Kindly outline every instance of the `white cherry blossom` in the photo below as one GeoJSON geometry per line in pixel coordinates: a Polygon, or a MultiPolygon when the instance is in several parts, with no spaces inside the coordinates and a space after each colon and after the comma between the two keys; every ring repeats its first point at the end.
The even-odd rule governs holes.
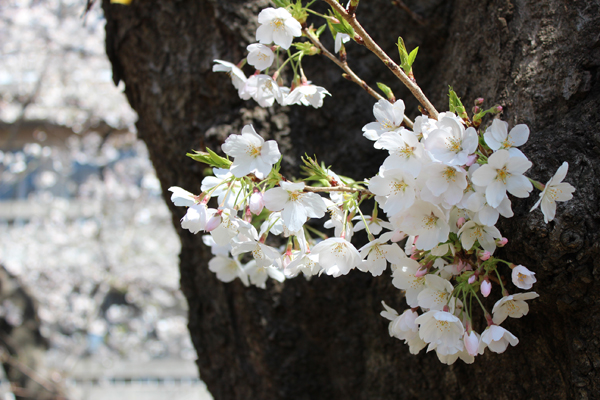
{"type": "Polygon", "coordinates": [[[448,165],[458,166],[463,165],[467,162],[467,158],[470,154],[474,153],[478,145],[478,138],[476,130],[471,127],[465,130],[463,123],[449,116],[438,119],[437,128],[430,132],[424,142],[425,148],[430,152],[434,159],[448,165]]]}
{"type": "Polygon", "coordinates": [[[348,34],[347,34],[339,32],[336,33],[334,49],[335,53],[339,52],[341,48],[343,43],[345,43],[349,42],[351,38],[348,34]]]}
{"type": "MultiPolygon", "coordinates": [[[[392,104],[387,99],[381,99],[373,106],[373,113],[376,119],[376,122],[372,122],[366,125],[362,128],[363,132],[363,136],[370,140],[377,141],[383,133],[395,131],[400,128],[404,118],[405,104],[401,99],[392,104]]],[[[379,144],[375,143],[375,148],[381,148],[379,144]]]]}
{"type": "Polygon", "coordinates": [[[388,150],[390,155],[384,160],[383,167],[386,170],[396,169],[400,168],[410,173],[415,177],[419,175],[423,163],[429,161],[428,157],[425,158],[423,145],[418,140],[414,133],[401,127],[398,131],[387,132],[382,134],[375,144],[375,148],[380,148],[388,150]]]}
{"type": "Polygon", "coordinates": [[[197,203],[195,195],[179,187],[174,186],[167,189],[172,192],[171,200],[175,206],[182,206],[189,207],[197,203]]]}
{"type": "Polygon", "coordinates": [[[499,230],[494,226],[489,226],[479,223],[473,219],[464,224],[457,234],[460,236],[462,246],[466,250],[471,249],[477,240],[483,249],[493,253],[497,247],[494,239],[500,239],[502,236],[499,230]]]}
{"type": "Polygon", "coordinates": [[[249,286],[248,276],[237,259],[219,255],[211,259],[208,264],[209,270],[215,273],[218,279],[224,282],[230,282],[239,277],[245,286],[249,286]]]}
{"type": "Polygon", "coordinates": [[[392,277],[393,277],[392,284],[397,288],[405,291],[406,300],[408,305],[411,307],[419,307],[418,296],[421,291],[425,289],[425,277],[421,276],[417,277],[416,274],[420,268],[420,264],[416,261],[407,257],[400,263],[395,265],[392,277]]]}
{"type": "Polygon", "coordinates": [[[429,343],[428,351],[440,347],[444,347],[443,355],[454,354],[461,350],[461,339],[464,333],[464,328],[461,322],[457,317],[446,311],[431,310],[423,314],[416,319],[415,323],[419,325],[419,335],[424,342],[429,343]]]}
{"type": "Polygon", "coordinates": [[[511,277],[513,282],[518,288],[527,290],[532,288],[533,284],[538,280],[534,277],[535,273],[531,271],[522,265],[518,265],[512,269],[511,277]]]}
{"type": "Polygon", "coordinates": [[[531,182],[522,174],[532,166],[531,162],[525,158],[521,157],[510,157],[508,150],[499,150],[488,158],[488,164],[483,165],[473,173],[472,182],[477,185],[486,187],[486,198],[487,202],[490,206],[495,208],[499,206],[505,196],[507,191],[517,197],[526,198],[533,189],[531,182]]]}
{"type": "Polygon", "coordinates": [[[252,65],[258,70],[262,71],[270,67],[275,59],[275,55],[271,49],[271,48],[262,44],[255,43],[247,46],[247,49],[249,53],[247,57],[248,64],[252,65]]]}
{"type": "Polygon", "coordinates": [[[512,157],[517,156],[526,157],[519,149],[515,148],[522,145],[527,142],[530,133],[527,125],[521,124],[514,126],[508,134],[508,123],[499,119],[494,119],[491,126],[484,132],[484,138],[487,145],[494,151],[502,149],[508,150],[511,156],[512,157]]]}
{"type": "Polygon", "coordinates": [[[460,168],[439,163],[432,163],[427,165],[423,172],[426,186],[434,196],[439,197],[446,204],[451,206],[459,203],[463,196],[464,191],[467,187],[467,172],[460,168]]]}
{"type": "Polygon", "coordinates": [[[396,243],[387,244],[393,234],[392,232],[387,232],[377,239],[372,240],[360,249],[359,252],[363,259],[363,262],[357,267],[364,272],[369,272],[374,276],[380,276],[387,266],[387,261],[394,264],[399,264],[407,257],[400,247],[396,243]]]}
{"type": "Polygon", "coordinates": [[[260,25],[257,30],[256,35],[256,40],[263,44],[269,44],[274,43],[287,50],[290,46],[294,37],[298,37],[302,35],[300,23],[284,8],[279,8],[275,9],[270,7],[262,10],[258,16],[258,21],[260,25]]]}
{"type": "Polygon", "coordinates": [[[553,177],[549,180],[540,194],[540,198],[532,208],[530,212],[537,208],[541,203],[541,208],[544,218],[545,224],[553,220],[556,212],[556,201],[567,201],[572,199],[575,188],[568,183],[564,183],[562,182],[566,175],[568,170],[568,163],[564,162],[553,177]]]}
{"type": "Polygon", "coordinates": [[[304,193],[303,191],[306,185],[302,182],[296,183],[281,181],[279,187],[273,188],[265,192],[263,199],[266,208],[272,211],[280,211],[284,224],[293,232],[300,230],[308,218],[319,218],[324,217],[327,207],[321,196],[315,193],[304,193]]]}
{"type": "Polygon", "coordinates": [[[410,235],[419,236],[415,244],[416,248],[420,250],[430,250],[439,244],[447,241],[450,230],[447,220],[447,216],[439,207],[427,202],[418,202],[401,214],[391,219],[393,225],[410,235]]]}
{"type": "Polygon", "coordinates": [[[320,242],[312,248],[312,253],[319,255],[319,262],[326,274],[336,277],[347,274],[352,269],[358,266],[362,260],[361,256],[353,245],[345,239],[341,238],[329,238],[320,242]]]}
{"type": "Polygon", "coordinates": [[[419,314],[409,309],[405,310],[400,316],[397,312],[382,301],[385,310],[379,314],[390,321],[388,328],[389,335],[405,341],[405,344],[409,344],[409,351],[413,354],[418,354],[427,344],[418,336],[418,327],[415,321],[419,314]]]}
{"type": "Polygon", "coordinates": [[[246,194],[242,187],[241,181],[233,180],[233,175],[229,169],[213,168],[214,176],[207,176],[202,180],[201,187],[202,192],[206,192],[211,189],[216,188],[210,193],[211,197],[218,197],[218,204],[228,208],[234,208],[236,200],[239,202],[245,198],[246,194]],[[224,183],[224,182],[229,180],[231,182],[224,183]]]}
{"type": "Polygon", "coordinates": [[[425,277],[425,289],[419,293],[417,298],[419,306],[425,309],[434,310],[443,310],[444,306],[451,306],[450,311],[453,311],[453,302],[450,301],[453,290],[454,289],[451,283],[447,280],[436,275],[428,274],[425,277]]]}
{"type": "Polygon", "coordinates": [[[240,98],[248,100],[250,97],[244,98],[243,91],[245,87],[247,80],[245,75],[242,70],[237,67],[236,65],[226,61],[215,59],[214,62],[216,63],[213,67],[213,72],[224,72],[228,74],[232,80],[232,83],[238,91],[240,98]]]}
{"type": "Polygon", "coordinates": [[[310,84],[298,86],[284,98],[283,103],[285,105],[292,105],[294,104],[307,106],[311,106],[315,108],[320,108],[323,104],[323,100],[326,95],[332,96],[325,88],[310,84]]]}
{"type": "Polygon", "coordinates": [[[508,317],[515,318],[519,318],[527,314],[529,310],[529,306],[524,300],[531,300],[540,296],[534,292],[528,292],[526,293],[520,293],[506,296],[496,302],[492,310],[493,316],[493,322],[496,324],[500,324],[508,317]]]}
{"type": "Polygon", "coordinates": [[[263,138],[257,134],[252,125],[246,125],[242,130],[241,135],[230,135],[222,145],[222,150],[228,155],[235,158],[230,169],[232,174],[238,178],[242,177],[250,173],[254,173],[261,180],[270,173],[273,164],[277,162],[281,156],[277,144],[273,139],[265,142],[263,138]]]}
{"type": "Polygon", "coordinates": [[[396,214],[412,206],[416,197],[416,181],[413,175],[406,171],[401,169],[383,170],[376,176],[370,179],[368,189],[376,195],[376,199],[388,216],[396,214]]]}
{"type": "Polygon", "coordinates": [[[492,325],[487,327],[481,335],[480,342],[479,351],[481,354],[486,346],[493,352],[498,353],[503,353],[509,345],[516,346],[519,341],[514,335],[505,329],[497,325],[492,325]]]}

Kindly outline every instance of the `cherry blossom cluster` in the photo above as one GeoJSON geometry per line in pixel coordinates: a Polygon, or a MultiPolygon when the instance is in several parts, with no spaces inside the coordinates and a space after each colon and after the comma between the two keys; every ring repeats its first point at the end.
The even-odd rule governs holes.
{"type": "MultiPolygon", "coordinates": [[[[229,282],[239,278],[243,284],[265,288],[269,277],[281,282],[301,274],[308,279],[316,275],[342,276],[355,269],[376,277],[389,269],[393,285],[404,293],[409,308],[400,314],[384,303],[381,315],[389,320],[389,334],[408,343],[411,354],[434,350],[442,363],[452,364],[459,358],[468,364],[486,350],[501,353],[519,342],[515,336],[500,325],[508,318],[519,318],[529,313],[528,301],[539,296],[533,291],[517,292],[512,289],[530,290],[536,281],[535,272],[495,256],[496,249],[508,243],[496,226],[500,216],[511,218],[513,214],[510,196],[524,199],[537,187],[541,196],[531,211],[540,206],[546,222],[554,220],[557,202],[571,199],[574,188],[564,181],[568,167],[566,161],[546,185],[525,176],[532,164],[519,148],[528,141],[529,128],[522,124],[511,127],[496,116],[503,110],[498,105],[482,112],[483,99],[476,99],[471,119],[458,96],[450,89],[450,111],[419,116],[408,125],[404,102],[387,93],[388,99],[380,98],[373,107],[374,120],[362,128],[364,138],[373,142],[373,148],[389,152],[375,176],[359,182],[340,176],[310,157],[303,159],[306,179],[294,181],[279,174],[281,155],[275,140],[266,141],[249,125],[227,138],[221,147],[227,159],[209,150],[188,155],[196,160],[214,166],[213,175],[203,179],[199,196],[177,187],[170,188],[174,205],[188,207],[180,224],[192,233],[207,232],[203,242],[211,247],[214,256],[208,267],[222,281],[229,282]],[[358,249],[351,241],[353,233],[366,230],[368,243],[358,249]],[[484,304],[495,285],[501,295],[489,312],[484,304]],[[331,233],[326,234],[317,228],[319,221],[307,222],[329,216],[322,226],[331,233]],[[496,115],[488,125],[481,125],[485,114],[496,115]],[[363,211],[372,199],[374,203],[371,214],[363,211]],[[502,277],[510,272],[512,285],[502,277]],[[485,323],[473,321],[479,315],[485,323]]],[[[324,89],[315,89],[312,98],[298,89],[310,87],[302,72],[299,86],[290,90],[277,84],[279,68],[273,77],[258,73],[248,78],[233,64],[216,60],[215,70],[229,73],[242,98],[253,98],[262,106],[300,104],[322,105],[324,89]]],[[[267,8],[258,15],[257,44],[250,45],[247,61],[258,69],[269,68],[277,57],[267,45],[288,49],[294,39],[303,33],[300,23],[284,8],[267,8]]],[[[336,47],[350,39],[336,32],[336,47]]],[[[413,56],[406,68],[412,75],[413,56]]]]}

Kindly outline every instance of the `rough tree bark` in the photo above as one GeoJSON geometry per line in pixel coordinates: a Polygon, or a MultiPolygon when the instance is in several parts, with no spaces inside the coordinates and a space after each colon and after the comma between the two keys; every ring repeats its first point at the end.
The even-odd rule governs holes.
{"type": "MultiPolygon", "coordinates": [[[[404,301],[387,276],[372,278],[357,271],[336,280],[323,276],[308,282],[301,277],[281,284],[269,284],[267,290],[243,287],[239,282],[223,284],[206,267],[209,252],[201,245],[201,238],[181,229],[179,221],[185,210],[170,206],[182,243],[180,270],[182,289],[189,301],[189,329],[198,354],[199,373],[216,399],[345,399],[456,398],[541,399],[594,398],[600,393],[599,294],[600,255],[598,246],[600,153],[600,2],[596,0],[452,0],[404,1],[426,21],[422,27],[404,11],[383,0],[362,1],[357,14],[370,33],[392,55],[396,36],[402,35],[410,48],[420,45],[415,77],[440,111],[447,110],[447,87],[450,83],[468,105],[479,95],[506,108],[503,118],[511,124],[528,123],[532,133],[524,150],[536,166],[529,175],[545,182],[565,159],[570,164],[568,180],[578,189],[572,202],[560,205],[557,220],[545,226],[540,212],[527,214],[537,196],[513,202],[515,218],[502,222],[499,229],[511,240],[500,254],[537,272],[539,299],[532,302],[529,316],[504,323],[522,342],[500,355],[486,353],[473,364],[440,365],[434,353],[412,356],[401,342],[388,336],[386,320],[379,316],[381,299],[400,310],[404,301]]],[[[373,176],[383,156],[361,137],[361,127],[372,120],[373,100],[339,75],[339,70],[320,56],[306,61],[308,78],[332,91],[323,109],[285,108],[261,109],[253,103],[239,100],[226,75],[211,73],[212,59],[238,61],[253,38],[258,11],[268,3],[264,0],[193,1],[159,0],[134,1],[130,6],[103,3],[107,20],[107,51],[113,64],[115,81],[124,80],[129,101],[139,115],[139,135],[147,144],[164,191],[174,184],[193,191],[199,188],[203,167],[184,156],[189,149],[218,148],[225,138],[251,122],[264,137],[277,139],[285,152],[286,173],[293,175],[300,155],[315,154],[340,173],[359,178],[373,176]]],[[[416,116],[416,103],[379,61],[353,42],[349,46],[349,63],[365,81],[388,83],[407,103],[409,116],[416,116]]]]}

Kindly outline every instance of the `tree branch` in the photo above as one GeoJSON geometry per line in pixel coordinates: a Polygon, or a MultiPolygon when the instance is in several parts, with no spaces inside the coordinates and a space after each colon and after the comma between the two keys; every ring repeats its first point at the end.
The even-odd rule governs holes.
{"type": "Polygon", "coordinates": [[[428,99],[423,93],[419,86],[408,77],[404,72],[373,40],[359,23],[354,15],[350,16],[344,7],[339,4],[336,0],[324,0],[344,18],[353,28],[362,40],[362,43],[380,59],[400,80],[411,92],[426,110],[431,118],[438,119],[438,112],[428,99]]]}

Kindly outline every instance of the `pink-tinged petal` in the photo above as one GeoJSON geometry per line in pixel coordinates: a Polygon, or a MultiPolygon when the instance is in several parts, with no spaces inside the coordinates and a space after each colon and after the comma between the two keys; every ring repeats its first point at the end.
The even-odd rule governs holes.
{"type": "MultiPolygon", "coordinates": [[[[514,175],[507,178],[506,186],[506,190],[510,193],[517,197],[522,198],[526,198],[533,189],[533,187],[529,179],[522,175],[514,175]]],[[[498,203],[496,207],[500,204],[498,203]]]]}
{"type": "Polygon", "coordinates": [[[278,211],[282,210],[285,206],[289,199],[289,193],[285,190],[279,187],[278,187],[267,190],[263,196],[264,205],[268,210],[273,211],[278,211]]]}
{"type": "Polygon", "coordinates": [[[509,143],[514,147],[522,145],[527,142],[530,132],[528,127],[524,124],[520,124],[513,127],[508,136],[509,143]]]}
{"type": "MultiPolygon", "coordinates": [[[[486,191],[486,199],[488,204],[494,208],[499,206],[506,194],[506,186],[500,180],[496,180],[487,186],[486,191]]],[[[484,168],[480,168],[476,173],[480,171],[480,170],[484,168]]]]}

